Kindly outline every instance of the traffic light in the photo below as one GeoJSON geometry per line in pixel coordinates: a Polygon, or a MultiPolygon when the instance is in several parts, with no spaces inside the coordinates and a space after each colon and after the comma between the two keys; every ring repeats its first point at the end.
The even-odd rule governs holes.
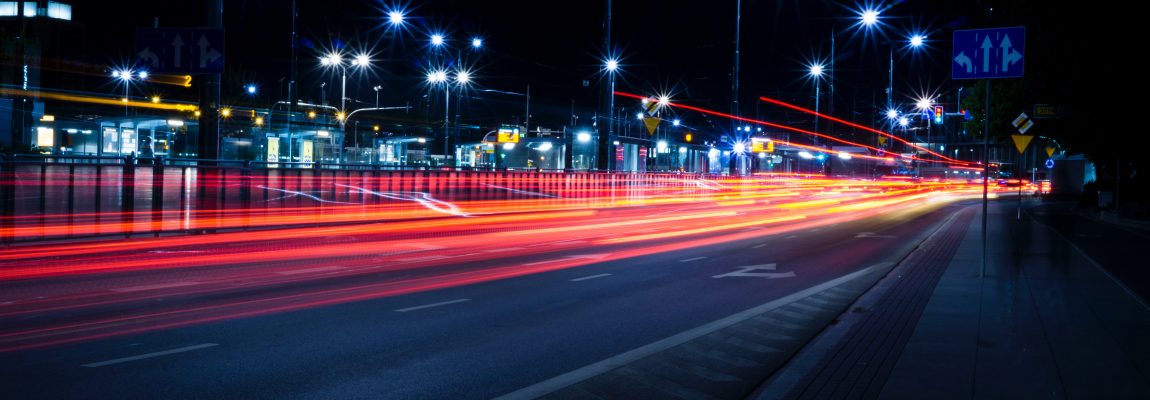
{"type": "Polygon", "coordinates": [[[944,110],[943,106],[939,105],[934,107],[934,122],[937,123],[942,123],[943,120],[944,110]]]}
{"type": "Polygon", "coordinates": [[[685,136],[685,141],[689,143],[691,142],[693,138],[692,133],[688,132],[685,136]]]}

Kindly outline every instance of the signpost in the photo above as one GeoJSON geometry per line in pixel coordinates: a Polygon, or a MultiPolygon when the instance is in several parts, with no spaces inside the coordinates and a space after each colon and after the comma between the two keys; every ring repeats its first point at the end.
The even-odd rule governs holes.
{"type": "Polygon", "coordinates": [[[140,65],[146,67],[150,72],[181,74],[218,74],[224,71],[224,30],[217,28],[139,28],[136,32],[137,57],[140,65]]]}
{"type": "Polygon", "coordinates": [[[998,28],[955,31],[953,35],[952,70],[952,79],[1013,78],[1022,77],[1024,68],[1025,27],[998,28]]]}
{"type": "Polygon", "coordinates": [[[985,275],[987,252],[987,229],[989,170],[988,154],[990,130],[990,78],[1018,78],[1023,76],[1025,61],[1025,27],[1006,27],[1000,28],[965,30],[955,31],[953,35],[952,58],[952,79],[985,79],[986,105],[984,136],[983,171],[984,186],[983,196],[982,231],[983,248],[980,277],[985,275]]]}

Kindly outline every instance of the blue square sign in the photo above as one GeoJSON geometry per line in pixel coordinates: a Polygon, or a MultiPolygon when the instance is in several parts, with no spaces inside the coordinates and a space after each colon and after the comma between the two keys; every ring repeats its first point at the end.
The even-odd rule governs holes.
{"type": "Polygon", "coordinates": [[[1015,78],[1022,77],[1024,69],[1025,27],[1007,27],[1001,28],[966,30],[955,31],[953,35],[952,69],[952,79],[1015,78]]]}
{"type": "Polygon", "coordinates": [[[136,34],[138,64],[152,72],[165,73],[194,74],[218,74],[224,71],[224,30],[219,28],[138,28],[136,34]]]}

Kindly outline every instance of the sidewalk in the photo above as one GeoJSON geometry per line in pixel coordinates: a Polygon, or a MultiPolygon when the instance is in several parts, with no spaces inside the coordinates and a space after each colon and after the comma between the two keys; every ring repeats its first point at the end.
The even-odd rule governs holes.
{"type": "MultiPolygon", "coordinates": [[[[1062,235],[1027,216],[1017,222],[1015,208],[1003,202],[991,202],[988,226],[987,275],[979,277],[982,264],[981,207],[961,235],[943,235],[918,251],[854,304],[841,322],[825,331],[752,395],[755,399],[802,398],[964,399],[969,398],[1150,398],[1150,310],[1062,235]],[[930,263],[946,257],[940,278],[929,280],[930,263]],[[915,293],[925,291],[929,297],[924,307],[900,306],[915,303],[915,293]],[[952,256],[938,250],[957,246],[952,256]]],[[[1145,259],[1133,259],[1128,262],[1144,265],[1145,259]]]]}

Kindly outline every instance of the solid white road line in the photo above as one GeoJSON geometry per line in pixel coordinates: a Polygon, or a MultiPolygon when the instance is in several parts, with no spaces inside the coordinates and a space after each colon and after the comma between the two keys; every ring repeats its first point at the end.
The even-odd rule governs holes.
{"type": "Polygon", "coordinates": [[[150,353],[127,357],[104,361],[86,364],[81,365],[85,367],[93,368],[100,367],[144,359],[179,353],[217,346],[219,344],[213,343],[206,343],[202,344],[174,349],[163,351],[150,353]]]}
{"type": "Polygon", "coordinates": [[[761,243],[763,244],[759,244],[752,247],[752,249],[756,249],[761,248],[767,245],[766,243],[761,243]]]}
{"type": "Polygon", "coordinates": [[[704,256],[699,256],[701,257],[696,257],[687,259],[679,260],[681,262],[687,262],[696,261],[708,258],[704,256]]]}
{"type": "Polygon", "coordinates": [[[593,279],[604,277],[612,275],[613,274],[607,273],[603,273],[605,274],[601,274],[572,279],[569,281],[574,282],[575,282],[593,279]]]}
{"type": "Polygon", "coordinates": [[[470,301],[470,299],[457,299],[453,300],[430,304],[399,309],[393,311],[400,312],[405,312],[447,305],[465,302],[470,301]]]}

